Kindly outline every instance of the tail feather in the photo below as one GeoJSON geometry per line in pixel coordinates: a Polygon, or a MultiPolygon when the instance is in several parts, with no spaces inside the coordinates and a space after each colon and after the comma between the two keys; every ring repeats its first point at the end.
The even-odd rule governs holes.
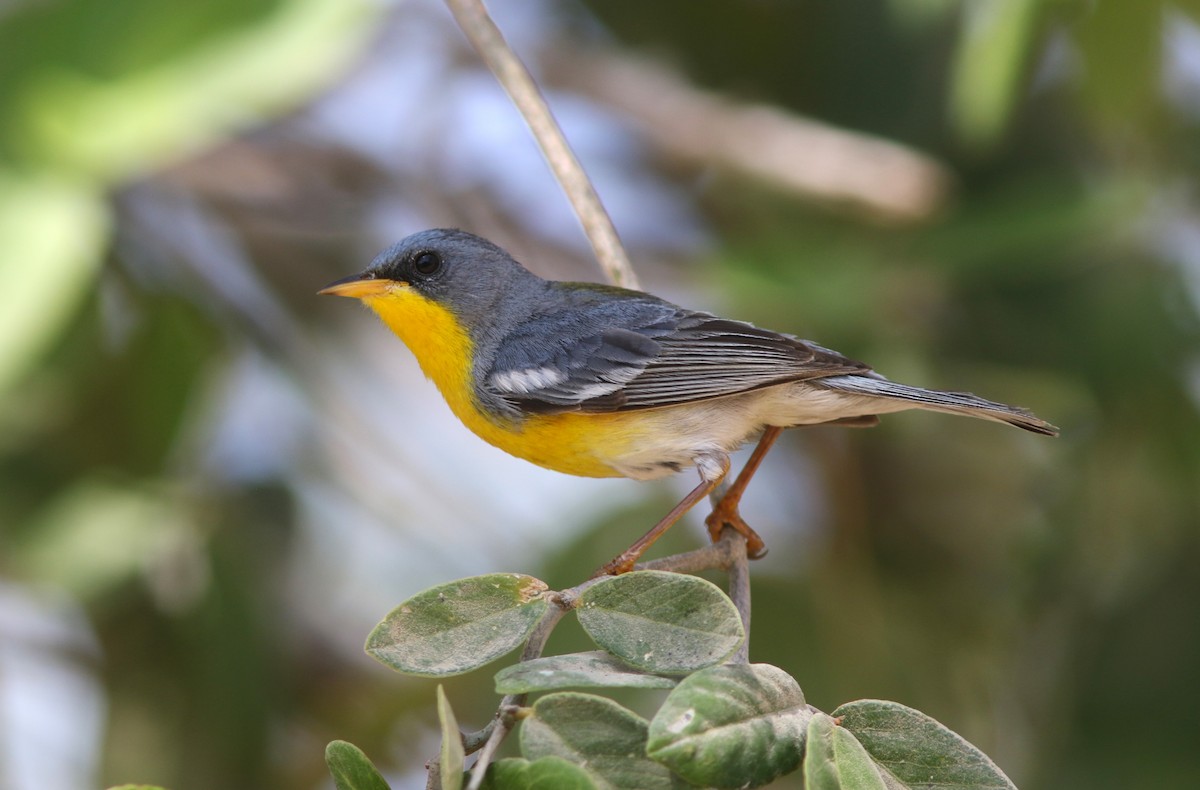
{"type": "Polygon", "coordinates": [[[993,420],[1003,422],[1041,435],[1056,436],[1060,433],[1058,428],[1023,409],[1005,404],[987,400],[970,393],[931,390],[897,383],[882,377],[862,375],[841,375],[814,380],[810,383],[849,393],[910,402],[916,408],[993,420]]]}

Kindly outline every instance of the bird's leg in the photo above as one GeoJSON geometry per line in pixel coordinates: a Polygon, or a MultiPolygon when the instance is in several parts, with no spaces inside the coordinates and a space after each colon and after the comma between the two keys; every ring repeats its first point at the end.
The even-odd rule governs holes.
{"type": "Polygon", "coordinates": [[[727,525],[745,536],[747,544],[747,553],[750,558],[754,559],[764,556],[766,552],[765,543],[759,535],[747,525],[740,515],[738,508],[742,496],[748,484],[767,453],[782,431],[781,427],[767,427],[746,464],[705,521],[714,542],[718,541],[723,528],[727,525]]]}
{"type": "Polygon", "coordinates": [[[701,467],[701,482],[644,535],[618,556],[600,568],[593,574],[592,578],[607,575],[616,575],[629,572],[647,549],[699,501],[708,495],[721,481],[729,470],[729,461],[726,457],[716,473],[710,472],[706,474],[706,467],[701,467]]]}

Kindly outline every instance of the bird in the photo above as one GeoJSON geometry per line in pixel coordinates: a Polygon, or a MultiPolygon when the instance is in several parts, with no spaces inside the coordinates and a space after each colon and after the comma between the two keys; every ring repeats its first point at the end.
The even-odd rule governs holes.
{"type": "Polygon", "coordinates": [[[674,304],[647,293],[602,284],[548,280],[534,274],[495,243],[460,229],[440,228],[416,232],[384,250],[361,272],[332,282],[318,293],[360,299],[407,346],[457,418],[480,438],[512,455],[548,469],[577,476],[653,480],[694,468],[701,481],[639,540],[597,571],[597,575],[628,573],[652,543],[728,476],[732,452],[757,437],[755,451],[705,521],[714,542],[726,526],[744,535],[749,557],[765,554],[765,543],[739,515],[741,495],[783,429],[820,424],[873,426],[884,413],[920,409],[993,420],[1051,437],[1059,430],[1028,411],[963,392],[939,391],[892,382],[866,365],[808,340],[674,304]]]}

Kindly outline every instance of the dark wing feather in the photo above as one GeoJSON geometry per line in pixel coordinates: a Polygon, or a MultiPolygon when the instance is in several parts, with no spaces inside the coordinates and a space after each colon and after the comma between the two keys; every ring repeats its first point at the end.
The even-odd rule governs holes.
{"type": "Polygon", "coordinates": [[[867,366],[802,340],[744,323],[700,313],[682,311],[675,331],[660,340],[661,352],[647,364],[643,372],[619,391],[583,402],[584,411],[601,411],[650,408],[719,397],[790,381],[869,371],[867,366]]]}
{"type": "Polygon", "coordinates": [[[506,336],[483,380],[489,395],[497,396],[522,411],[543,413],[579,410],[583,402],[619,391],[643,371],[662,349],[657,339],[668,335],[674,330],[676,307],[655,298],[622,291],[624,298],[614,299],[611,289],[581,288],[560,291],[553,310],[540,312],[518,325],[506,336]]]}
{"type": "Polygon", "coordinates": [[[790,381],[870,371],[867,366],[805,341],[743,323],[683,309],[649,296],[622,291],[623,298],[613,299],[613,290],[571,290],[569,304],[554,312],[538,315],[517,327],[504,342],[486,379],[488,390],[521,411],[543,413],[578,411],[593,413],[652,408],[719,397],[790,381]]]}

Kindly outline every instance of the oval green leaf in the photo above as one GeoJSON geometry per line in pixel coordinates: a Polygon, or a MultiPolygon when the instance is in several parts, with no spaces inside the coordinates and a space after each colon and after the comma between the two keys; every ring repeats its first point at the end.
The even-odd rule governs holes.
{"type": "Polygon", "coordinates": [[[499,671],[495,677],[495,689],[497,694],[516,694],[584,687],[664,688],[674,688],[676,680],[633,670],[603,650],[580,653],[546,657],[523,662],[499,671]]]}
{"type": "Polygon", "coordinates": [[[787,673],[769,664],[727,665],[702,670],[682,680],[669,695],[649,726],[648,754],[691,783],[707,787],[727,788],[756,787],[800,766],[807,727],[812,714],[797,683],[787,673]]]}
{"type": "Polygon", "coordinates": [[[392,610],[370,634],[365,647],[367,653],[384,664],[406,674],[433,677],[461,674],[482,666],[514,649],[524,641],[546,611],[548,604],[542,594],[548,587],[536,578],[519,574],[492,574],[459,580],[425,590],[392,610]]]}
{"type": "Polygon", "coordinates": [[[1012,782],[987,756],[956,733],[925,714],[894,702],[875,700],[860,700],[843,705],[831,714],[841,719],[841,726],[853,734],[879,766],[902,788],[934,788],[947,790],[1017,790],[1012,782]]]}
{"type": "Polygon", "coordinates": [[[520,736],[521,753],[531,761],[554,755],[576,765],[583,766],[599,790],[626,788],[630,790],[665,790],[682,786],[665,767],[646,757],[647,722],[636,714],[606,698],[583,693],[565,692],[548,695],[538,700],[532,708],[532,715],[522,722],[520,736]]]}
{"type": "Polygon", "coordinates": [[[440,683],[437,687],[437,707],[441,736],[441,744],[439,756],[440,790],[462,790],[465,753],[460,730],[455,715],[440,683]]]}
{"type": "Polygon", "coordinates": [[[595,643],[635,668],[657,673],[684,674],[720,663],[733,654],[744,639],[742,623],[737,609],[725,594],[712,583],[694,576],[658,571],[639,571],[605,579],[586,589],[580,596],[577,612],[580,623],[595,643]]]}
{"type": "Polygon", "coordinates": [[[584,769],[558,756],[547,756],[534,761],[517,758],[509,758],[501,760],[489,767],[487,775],[482,786],[482,790],[599,790],[584,769]]]}
{"type": "Polygon", "coordinates": [[[804,760],[805,790],[888,790],[874,762],[861,744],[844,728],[838,726],[833,718],[823,713],[816,713],[810,721],[807,731],[804,760]]]}
{"type": "Polygon", "coordinates": [[[328,744],[325,754],[326,763],[333,777],[337,790],[389,790],[388,784],[364,753],[357,747],[345,741],[336,740],[328,744]]]}

